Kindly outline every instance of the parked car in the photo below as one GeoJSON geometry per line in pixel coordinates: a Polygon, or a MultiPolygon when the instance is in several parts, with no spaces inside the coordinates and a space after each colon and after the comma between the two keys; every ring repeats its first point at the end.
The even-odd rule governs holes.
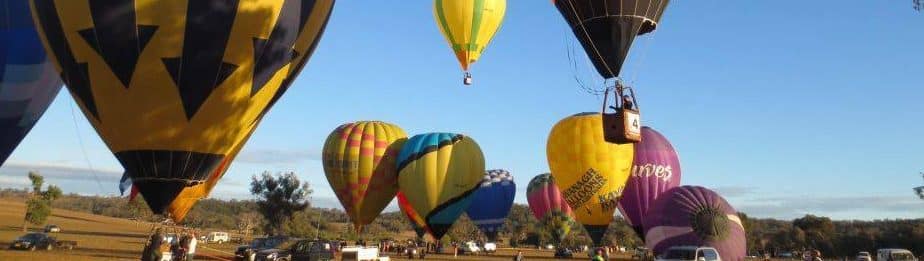
{"type": "Polygon", "coordinates": [[[14,240],[10,246],[10,249],[23,249],[33,251],[38,249],[49,250],[53,250],[54,248],[58,248],[70,250],[76,247],[77,243],[74,241],[61,241],[44,233],[29,233],[14,240]]]}
{"type": "Polygon", "coordinates": [[[50,224],[52,225],[49,225],[45,226],[44,231],[47,233],[56,233],[61,231],[60,227],[59,227],[56,225],[50,224]]]}
{"type": "Polygon", "coordinates": [[[405,256],[409,259],[414,259],[415,257],[420,259],[424,259],[426,255],[427,250],[426,247],[415,245],[417,244],[410,244],[405,248],[404,252],[404,256],[405,256]]]}
{"type": "Polygon", "coordinates": [[[495,253],[497,248],[496,243],[490,242],[486,242],[483,247],[483,251],[486,253],[495,253]]]}
{"type": "Polygon", "coordinates": [[[226,232],[210,232],[207,236],[205,242],[210,243],[215,243],[220,244],[231,241],[230,240],[230,235],[226,232]]]}
{"type": "Polygon", "coordinates": [[[291,240],[291,238],[284,236],[275,236],[271,237],[256,238],[248,245],[243,245],[238,247],[235,252],[235,261],[251,261],[256,260],[256,255],[260,250],[275,248],[287,241],[291,240]]]}
{"type": "Polygon", "coordinates": [[[469,241],[464,243],[459,246],[459,254],[477,254],[481,252],[482,252],[482,250],[476,243],[472,241],[469,241]]]}
{"type": "Polygon", "coordinates": [[[908,250],[904,249],[879,249],[877,252],[877,261],[918,261],[914,254],[908,250]]]}
{"type": "Polygon", "coordinates": [[[334,259],[334,249],[335,244],[326,240],[299,240],[292,243],[281,245],[276,248],[268,249],[260,251],[256,256],[256,260],[263,261],[305,261],[330,260],[334,259]]]}
{"type": "Polygon", "coordinates": [[[856,258],[857,261],[872,261],[872,258],[870,253],[865,251],[860,251],[862,252],[859,252],[856,258]]]}
{"type": "Polygon", "coordinates": [[[557,258],[571,258],[573,257],[573,253],[570,249],[566,248],[562,247],[564,248],[559,248],[555,250],[554,257],[557,258]]]}
{"type": "Polygon", "coordinates": [[[715,248],[709,247],[685,246],[676,246],[668,248],[661,256],[656,257],[655,261],[720,261],[722,260],[718,252],[715,248]]]}

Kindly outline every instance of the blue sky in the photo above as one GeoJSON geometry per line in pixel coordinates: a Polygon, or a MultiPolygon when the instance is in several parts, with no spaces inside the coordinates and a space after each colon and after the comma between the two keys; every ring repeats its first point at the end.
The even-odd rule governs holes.
{"type": "MultiPolygon", "coordinates": [[[[924,13],[914,13],[910,1],[701,1],[673,1],[655,35],[637,42],[623,75],[637,88],[644,122],[671,139],[681,158],[684,184],[706,186],[720,191],[737,209],[759,217],[791,218],[811,213],[844,219],[924,218],[924,202],[916,198],[910,188],[924,184],[917,172],[924,169],[924,122],[924,13]]],[[[485,154],[488,168],[507,168],[515,175],[519,190],[517,202],[525,203],[525,186],[532,177],[548,170],[544,146],[549,130],[559,120],[574,113],[600,110],[600,98],[583,92],[574,79],[575,75],[589,83],[596,81],[581,50],[574,68],[566,53],[580,47],[550,1],[508,1],[506,21],[479,63],[474,65],[475,86],[463,87],[458,65],[433,20],[430,1],[408,1],[400,4],[377,1],[338,1],[326,34],[307,68],[263,122],[212,196],[222,198],[249,198],[247,186],[251,175],[264,171],[295,171],[314,186],[316,206],[338,206],[322,172],[319,152],[328,133],[341,123],[358,120],[382,120],[400,125],[410,134],[437,131],[465,133],[479,142],[485,154]]],[[[0,172],[0,187],[25,187],[25,171],[36,168],[69,192],[89,194],[116,194],[121,167],[64,91],[0,172]]]]}

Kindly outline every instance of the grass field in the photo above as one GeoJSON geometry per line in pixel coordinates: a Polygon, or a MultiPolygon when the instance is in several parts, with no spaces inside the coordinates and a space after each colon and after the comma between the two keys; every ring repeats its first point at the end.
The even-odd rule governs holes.
{"type": "MultiPolygon", "coordinates": [[[[75,250],[33,251],[9,250],[10,243],[22,234],[22,222],[24,215],[24,205],[21,199],[0,198],[0,249],[0,261],[14,260],[59,261],[82,260],[138,260],[152,224],[58,209],[54,209],[47,223],[61,226],[61,233],[54,233],[59,240],[69,240],[76,241],[78,245],[75,250]]],[[[196,260],[232,260],[235,244],[214,245],[200,243],[197,252],[196,260]]],[[[495,255],[467,256],[452,257],[452,255],[438,254],[427,255],[426,260],[511,260],[516,253],[517,249],[499,249],[495,255]]],[[[529,260],[553,260],[553,253],[549,250],[523,249],[524,256],[529,260]]],[[[404,258],[393,253],[382,253],[390,256],[394,260],[403,260],[404,258]]],[[[577,259],[587,260],[583,253],[575,253],[577,259]]],[[[41,227],[30,227],[29,231],[40,231],[41,227]]],[[[626,256],[621,258],[623,260],[627,260],[626,256]]]]}

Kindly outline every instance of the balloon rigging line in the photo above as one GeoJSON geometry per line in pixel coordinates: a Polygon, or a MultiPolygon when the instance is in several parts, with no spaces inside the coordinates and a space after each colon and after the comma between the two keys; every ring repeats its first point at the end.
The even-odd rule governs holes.
{"type": "Polygon", "coordinates": [[[75,112],[74,107],[76,104],[76,100],[70,108],[76,136],[84,158],[87,164],[89,170],[97,184],[99,189],[99,193],[103,193],[104,189],[90,160],[87,153],[79,130],[79,126],[75,112]]]}

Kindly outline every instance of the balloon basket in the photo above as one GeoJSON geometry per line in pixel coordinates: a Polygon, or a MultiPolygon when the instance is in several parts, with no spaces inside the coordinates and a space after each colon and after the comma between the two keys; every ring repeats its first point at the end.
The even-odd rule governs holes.
{"type": "Polygon", "coordinates": [[[636,101],[634,91],[630,88],[617,83],[614,95],[619,106],[608,107],[616,111],[607,113],[607,105],[609,90],[605,91],[602,115],[604,140],[610,143],[623,144],[637,143],[641,141],[641,126],[640,113],[636,101]],[[628,90],[630,95],[624,95],[624,90],[628,90]],[[622,104],[618,103],[622,98],[622,104]]]}
{"type": "Polygon", "coordinates": [[[472,77],[470,73],[466,73],[463,80],[463,84],[468,86],[471,85],[472,85],[473,81],[472,77]]]}

